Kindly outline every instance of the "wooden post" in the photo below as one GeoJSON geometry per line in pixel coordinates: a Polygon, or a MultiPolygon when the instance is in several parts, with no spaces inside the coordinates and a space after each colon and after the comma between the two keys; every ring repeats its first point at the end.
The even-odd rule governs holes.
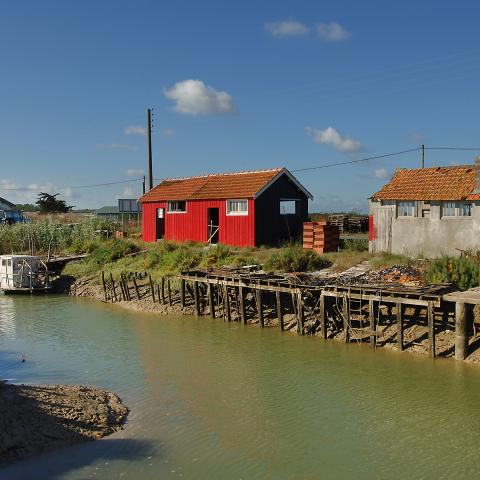
{"type": "Polygon", "coordinates": [[[228,290],[228,286],[224,284],[223,288],[224,296],[224,310],[225,308],[224,315],[224,319],[229,322],[231,321],[231,320],[230,300],[228,290]]]}
{"type": "Polygon", "coordinates": [[[467,318],[467,306],[465,303],[457,302],[455,305],[455,360],[464,360],[468,354],[468,341],[467,318]]]}
{"type": "Polygon", "coordinates": [[[157,294],[158,302],[161,303],[162,303],[161,298],[160,290],[160,286],[161,285],[157,284],[157,294]]]}
{"type": "Polygon", "coordinates": [[[153,284],[152,279],[150,274],[149,276],[149,280],[151,292],[152,300],[155,304],[155,293],[153,284]]]}
{"type": "Polygon", "coordinates": [[[402,304],[398,301],[396,306],[397,310],[397,345],[398,349],[402,351],[403,350],[404,342],[404,331],[403,327],[402,308],[402,304]]]}
{"type": "Polygon", "coordinates": [[[247,324],[246,308],[245,301],[245,294],[244,287],[240,285],[239,289],[239,293],[240,311],[241,319],[243,324],[247,324]]]}
{"type": "Polygon", "coordinates": [[[327,339],[327,329],[326,322],[327,318],[326,311],[325,296],[323,290],[321,291],[320,302],[320,324],[321,328],[322,336],[323,339],[327,339]]]}
{"type": "Polygon", "coordinates": [[[283,308],[281,294],[281,292],[277,291],[276,294],[276,306],[277,314],[279,325],[281,331],[284,331],[284,327],[283,308]]]}
{"type": "Polygon", "coordinates": [[[301,291],[298,291],[297,296],[297,333],[301,335],[304,335],[304,317],[303,302],[302,295],[301,291]]]}
{"type": "Polygon", "coordinates": [[[209,305],[210,312],[210,316],[213,320],[215,317],[215,306],[214,289],[213,285],[209,283],[207,283],[207,293],[209,305]]]}
{"type": "Polygon", "coordinates": [[[348,298],[346,294],[343,298],[343,323],[345,336],[344,339],[345,343],[349,343],[349,314],[350,314],[348,306],[348,298]]]}
{"type": "Polygon", "coordinates": [[[166,304],[165,297],[165,279],[162,275],[161,282],[161,293],[162,303],[165,304],[166,304]]]}
{"type": "Polygon", "coordinates": [[[264,327],[263,302],[262,304],[262,291],[261,289],[257,289],[256,291],[257,311],[259,323],[261,327],[264,327]]]}
{"type": "Polygon", "coordinates": [[[183,279],[181,279],[180,286],[180,294],[181,306],[184,307],[185,307],[185,280],[183,279]]]}
{"type": "Polygon", "coordinates": [[[435,334],[434,315],[433,306],[432,302],[428,302],[427,312],[428,318],[428,344],[429,356],[434,359],[435,356],[435,334]]]}
{"type": "Polygon", "coordinates": [[[168,300],[169,306],[172,306],[172,302],[171,287],[170,279],[168,276],[167,281],[167,290],[168,300]]]}
{"type": "Polygon", "coordinates": [[[131,301],[130,291],[128,283],[128,281],[124,275],[122,272],[121,277],[122,278],[127,301],[131,301]]]}
{"type": "Polygon", "coordinates": [[[137,298],[139,300],[141,299],[139,290],[138,285],[136,281],[135,275],[133,278],[134,287],[136,292],[137,298]]]}
{"type": "Polygon", "coordinates": [[[370,346],[374,348],[376,347],[376,326],[375,315],[374,302],[373,300],[369,300],[369,311],[370,333],[370,346]]]}
{"type": "Polygon", "coordinates": [[[113,292],[113,296],[116,302],[118,301],[116,292],[116,288],[112,273],[110,273],[110,278],[113,292]]]}
{"type": "Polygon", "coordinates": [[[101,272],[101,278],[103,286],[105,301],[106,302],[108,301],[107,294],[107,292],[105,280],[105,275],[103,269],[101,272]]]}
{"type": "Polygon", "coordinates": [[[122,277],[120,277],[119,284],[121,291],[123,301],[126,301],[126,293],[125,291],[122,277]]]}
{"type": "Polygon", "coordinates": [[[197,316],[200,316],[200,308],[199,289],[198,283],[196,280],[194,283],[194,299],[195,311],[197,316]]]}

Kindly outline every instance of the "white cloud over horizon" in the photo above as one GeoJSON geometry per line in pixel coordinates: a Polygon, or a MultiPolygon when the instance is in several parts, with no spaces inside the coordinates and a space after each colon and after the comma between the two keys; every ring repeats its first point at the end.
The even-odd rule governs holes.
{"type": "Polygon", "coordinates": [[[131,135],[145,137],[147,133],[147,128],[143,126],[139,125],[130,125],[124,128],[124,132],[126,135],[133,136],[131,135]]]}
{"type": "Polygon", "coordinates": [[[309,135],[311,135],[315,142],[330,146],[340,152],[349,153],[357,152],[362,149],[362,145],[360,141],[351,138],[347,136],[343,135],[334,128],[330,126],[324,130],[316,129],[309,127],[305,127],[305,132],[309,135]]]}
{"type": "Polygon", "coordinates": [[[291,19],[286,20],[277,21],[269,22],[265,22],[264,27],[272,36],[281,38],[282,37],[286,37],[303,36],[309,34],[310,30],[306,25],[301,22],[291,19]]]}
{"type": "Polygon", "coordinates": [[[319,22],[315,24],[317,35],[324,40],[330,42],[339,42],[347,40],[352,34],[349,32],[337,22],[333,21],[329,23],[323,23],[319,22]]]}
{"type": "Polygon", "coordinates": [[[40,192],[45,192],[51,194],[59,194],[57,198],[65,200],[67,204],[82,197],[81,193],[69,187],[61,187],[52,182],[40,183],[18,184],[7,179],[0,179],[0,197],[4,198],[9,201],[16,204],[35,203],[40,192]]]}
{"type": "Polygon", "coordinates": [[[175,102],[174,110],[179,113],[187,115],[197,116],[220,115],[232,115],[237,113],[237,110],[230,95],[226,92],[217,90],[210,86],[206,85],[203,81],[194,79],[188,79],[177,83],[169,89],[165,89],[164,93],[166,97],[175,102]]]}

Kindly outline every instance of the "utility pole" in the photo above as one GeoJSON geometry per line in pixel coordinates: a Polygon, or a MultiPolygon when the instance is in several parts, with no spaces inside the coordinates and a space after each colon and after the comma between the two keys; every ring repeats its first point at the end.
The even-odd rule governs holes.
{"type": "Polygon", "coordinates": [[[423,143],[421,146],[421,168],[425,168],[425,146],[423,143]]]}
{"type": "Polygon", "coordinates": [[[145,174],[143,177],[143,194],[145,194],[146,180],[145,174]]]}
{"type": "Polygon", "coordinates": [[[147,110],[147,121],[148,143],[148,171],[149,189],[150,191],[153,187],[153,183],[152,164],[152,142],[151,135],[152,131],[151,110],[149,107],[147,110]]]}

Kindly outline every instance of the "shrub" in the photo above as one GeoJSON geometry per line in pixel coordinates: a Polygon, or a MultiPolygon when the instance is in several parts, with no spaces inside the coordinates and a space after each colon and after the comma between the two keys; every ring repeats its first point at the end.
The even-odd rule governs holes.
{"type": "Polygon", "coordinates": [[[451,283],[460,290],[466,290],[480,285],[480,262],[477,257],[454,257],[444,256],[430,262],[425,272],[425,277],[427,281],[434,283],[451,283]]]}
{"type": "Polygon", "coordinates": [[[304,249],[301,247],[293,246],[284,249],[279,252],[272,253],[265,263],[264,267],[266,271],[293,272],[312,271],[327,267],[331,263],[324,257],[319,255],[312,250],[304,249]]]}
{"type": "Polygon", "coordinates": [[[356,252],[361,252],[368,251],[369,243],[367,238],[347,238],[340,240],[340,244],[341,250],[348,250],[356,252]]]}

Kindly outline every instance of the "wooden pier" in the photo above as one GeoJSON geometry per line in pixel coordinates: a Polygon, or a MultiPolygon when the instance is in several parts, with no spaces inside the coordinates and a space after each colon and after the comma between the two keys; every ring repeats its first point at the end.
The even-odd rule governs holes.
{"type": "Polygon", "coordinates": [[[443,330],[455,332],[455,345],[453,354],[457,360],[464,360],[468,354],[470,336],[476,333],[472,306],[480,303],[480,292],[454,292],[450,285],[409,286],[398,284],[360,284],[356,285],[324,284],[294,276],[278,276],[236,271],[190,271],[155,283],[147,273],[123,275],[116,285],[113,278],[108,278],[102,273],[105,301],[140,299],[150,296],[152,301],[167,305],[193,309],[193,313],[245,324],[257,324],[261,327],[277,327],[281,330],[294,330],[300,335],[311,334],[320,336],[325,339],[332,338],[341,339],[346,343],[354,342],[367,343],[374,347],[387,342],[394,343],[400,351],[416,344],[414,340],[406,341],[406,329],[422,328],[425,333],[430,357],[437,356],[436,337],[443,330]]]}

